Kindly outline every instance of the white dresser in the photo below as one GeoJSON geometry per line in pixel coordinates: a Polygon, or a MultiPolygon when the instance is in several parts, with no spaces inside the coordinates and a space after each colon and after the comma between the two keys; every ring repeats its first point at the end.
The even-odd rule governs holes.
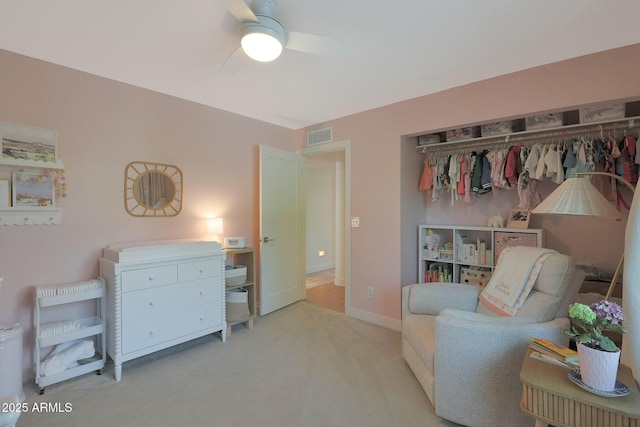
{"type": "Polygon", "coordinates": [[[123,362],[215,332],[220,332],[223,343],[226,339],[224,271],[225,255],[218,243],[212,242],[173,240],[127,244],[116,244],[105,247],[103,255],[100,259],[100,274],[107,283],[106,313],[107,327],[107,350],[115,365],[115,380],[120,382],[123,362]]]}

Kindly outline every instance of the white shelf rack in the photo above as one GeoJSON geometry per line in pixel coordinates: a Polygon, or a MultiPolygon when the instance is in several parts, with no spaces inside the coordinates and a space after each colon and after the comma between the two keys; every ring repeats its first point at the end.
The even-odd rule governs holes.
{"type": "Polygon", "coordinates": [[[34,360],[35,366],[35,381],[39,388],[42,395],[46,386],[57,383],[94,371],[101,375],[106,361],[106,343],[105,304],[106,288],[104,280],[100,277],[94,280],[58,285],[48,285],[36,287],[34,308],[35,338],[34,360]],[[78,361],[80,366],[72,367],[56,374],[44,375],[42,371],[43,355],[43,349],[85,338],[95,339],[96,352],[93,357],[78,361]],[[96,312],[94,316],[79,319],[51,321],[46,323],[42,323],[42,310],[48,308],[65,304],[71,304],[95,299],[96,307],[96,312]]]}

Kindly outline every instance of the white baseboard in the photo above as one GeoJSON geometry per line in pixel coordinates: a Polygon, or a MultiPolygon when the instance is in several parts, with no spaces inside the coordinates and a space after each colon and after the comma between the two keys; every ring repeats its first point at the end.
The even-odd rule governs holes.
{"type": "Polygon", "coordinates": [[[331,263],[331,264],[318,265],[312,266],[307,267],[306,275],[307,274],[311,274],[335,268],[335,264],[331,263]]]}
{"type": "Polygon", "coordinates": [[[401,321],[372,313],[358,309],[351,308],[347,308],[345,314],[354,318],[378,325],[397,331],[401,331],[401,321]]]}

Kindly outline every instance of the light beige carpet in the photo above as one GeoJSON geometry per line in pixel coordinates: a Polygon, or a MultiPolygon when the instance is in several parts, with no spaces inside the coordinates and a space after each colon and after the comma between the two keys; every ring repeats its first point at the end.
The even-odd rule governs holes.
{"type": "Polygon", "coordinates": [[[51,410],[59,407],[61,411],[22,414],[17,426],[85,427],[120,426],[236,426],[240,427],[263,426],[382,426],[455,426],[438,418],[420,386],[401,356],[400,333],[304,302],[300,302],[256,320],[252,331],[236,324],[230,339],[223,344],[217,336],[209,336],[125,363],[121,382],[115,383],[112,364],[108,365],[103,376],[92,374],[47,387],[43,397],[28,389],[27,406],[48,402],[51,410]]]}

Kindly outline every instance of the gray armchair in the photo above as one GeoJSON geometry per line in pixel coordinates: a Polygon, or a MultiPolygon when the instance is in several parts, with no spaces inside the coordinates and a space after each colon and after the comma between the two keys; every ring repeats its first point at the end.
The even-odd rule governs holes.
{"type": "Polygon", "coordinates": [[[533,425],[535,421],[523,414],[518,407],[522,389],[519,373],[531,337],[536,336],[567,344],[563,331],[568,327],[567,306],[575,300],[584,275],[577,271],[572,257],[555,253],[547,258],[525,303],[514,317],[499,317],[477,300],[482,288],[471,285],[451,283],[436,283],[409,285],[402,289],[402,352],[405,360],[414,373],[434,407],[438,416],[466,426],[516,426],[533,425]]]}

